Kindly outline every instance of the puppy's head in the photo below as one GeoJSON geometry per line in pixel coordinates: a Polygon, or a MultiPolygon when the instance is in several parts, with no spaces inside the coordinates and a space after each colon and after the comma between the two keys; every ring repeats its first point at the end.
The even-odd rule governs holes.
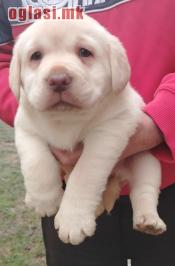
{"type": "Polygon", "coordinates": [[[111,91],[118,92],[125,88],[130,76],[130,69],[125,51],[120,41],[109,33],[93,19],[85,15],[83,20],[41,20],[36,22],[23,32],[16,43],[10,68],[10,86],[18,99],[20,96],[20,90],[23,90],[28,100],[33,107],[40,111],[44,111],[57,108],[58,110],[63,108],[69,110],[72,108],[82,109],[89,108],[95,104],[102,98],[111,91]]]}

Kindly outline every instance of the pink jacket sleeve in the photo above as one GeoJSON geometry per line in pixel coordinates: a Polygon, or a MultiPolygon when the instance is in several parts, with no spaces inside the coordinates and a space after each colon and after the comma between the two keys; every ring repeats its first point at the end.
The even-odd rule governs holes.
{"type": "Polygon", "coordinates": [[[155,155],[161,160],[165,162],[172,163],[170,162],[175,163],[175,73],[173,73],[165,76],[162,81],[160,85],[156,91],[153,100],[149,103],[147,104],[144,110],[154,121],[160,129],[164,136],[165,142],[164,144],[154,150],[155,155]]]}
{"type": "Polygon", "coordinates": [[[10,62],[12,54],[13,43],[11,42],[7,44],[0,45],[0,118],[6,123],[12,126],[13,126],[14,117],[17,109],[17,101],[15,97],[12,93],[9,87],[9,81],[8,83],[9,75],[9,70],[10,62]]]}

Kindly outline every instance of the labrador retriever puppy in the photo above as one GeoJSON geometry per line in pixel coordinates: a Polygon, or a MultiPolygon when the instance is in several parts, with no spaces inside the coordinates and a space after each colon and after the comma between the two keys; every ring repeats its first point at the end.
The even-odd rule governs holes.
{"type": "MultiPolygon", "coordinates": [[[[15,45],[10,70],[10,85],[14,93],[19,100],[19,106],[15,120],[15,142],[20,159],[22,172],[25,180],[26,194],[25,200],[27,205],[34,208],[37,213],[42,216],[50,216],[55,214],[55,227],[61,240],[66,243],[79,244],[87,237],[94,234],[96,226],[96,211],[101,201],[107,184],[106,203],[111,192],[116,199],[115,193],[120,190],[119,181],[124,178],[130,183],[131,191],[130,195],[133,209],[133,220],[134,228],[150,234],[158,234],[166,231],[166,226],[157,213],[157,207],[161,175],[159,162],[147,151],[134,156],[121,164],[115,177],[107,183],[110,174],[114,166],[119,159],[128,142],[129,138],[133,135],[139,122],[143,102],[141,98],[131,86],[129,82],[130,74],[130,68],[126,54],[121,42],[89,16],[85,15],[82,20],[42,20],[37,21],[21,34],[15,45]],[[60,167],[49,147],[53,146],[60,149],[72,150],[79,141],[84,144],[82,155],[71,172],[67,184],[65,192],[63,192],[60,174],[60,167]]],[[[110,210],[114,204],[109,202],[110,210]]]]}

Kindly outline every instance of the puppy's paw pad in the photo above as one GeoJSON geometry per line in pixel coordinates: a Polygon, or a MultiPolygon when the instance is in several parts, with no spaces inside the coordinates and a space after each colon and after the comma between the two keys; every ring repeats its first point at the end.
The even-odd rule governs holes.
{"type": "Polygon", "coordinates": [[[47,195],[44,196],[46,197],[32,197],[28,194],[26,194],[25,201],[27,207],[34,209],[37,214],[42,217],[47,216],[51,216],[57,213],[58,210],[60,205],[63,193],[62,192],[54,195],[51,196],[53,197],[47,197],[47,195]]]}
{"type": "Polygon", "coordinates": [[[59,238],[65,243],[70,243],[74,245],[77,245],[84,241],[84,240],[87,236],[91,236],[95,233],[96,225],[95,218],[92,217],[87,215],[84,215],[76,213],[76,214],[72,212],[72,214],[61,211],[59,211],[56,216],[55,219],[55,227],[58,231],[59,238]]]}
{"type": "Polygon", "coordinates": [[[156,214],[149,213],[147,214],[141,214],[134,217],[134,221],[133,225],[134,229],[135,229],[142,232],[153,235],[158,235],[164,233],[166,230],[166,226],[162,219],[156,214]]]}

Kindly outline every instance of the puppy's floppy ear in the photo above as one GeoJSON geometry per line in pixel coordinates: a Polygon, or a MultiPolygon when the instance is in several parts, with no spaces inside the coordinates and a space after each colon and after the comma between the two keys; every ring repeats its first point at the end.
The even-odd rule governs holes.
{"type": "Polygon", "coordinates": [[[112,83],[112,87],[115,92],[119,92],[123,89],[124,89],[128,82],[130,78],[130,67],[126,53],[124,48],[120,41],[115,37],[111,35],[109,36],[110,48],[110,61],[111,65],[112,83]]]}
{"type": "Polygon", "coordinates": [[[13,50],[13,54],[10,66],[9,79],[9,81],[10,87],[12,91],[18,100],[20,98],[20,94],[21,78],[20,73],[21,75],[21,65],[19,52],[18,43],[17,43],[14,48],[13,50]]]}

